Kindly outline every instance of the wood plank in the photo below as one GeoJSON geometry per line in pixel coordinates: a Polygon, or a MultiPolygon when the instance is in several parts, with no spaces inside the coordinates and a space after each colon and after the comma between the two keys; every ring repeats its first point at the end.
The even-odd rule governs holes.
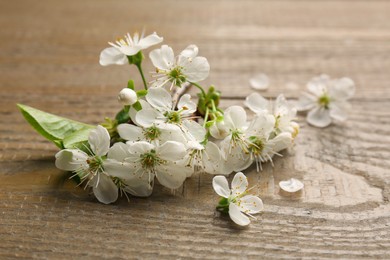
{"type": "MultiPolygon", "coordinates": [[[[55,168],[53,155],[57,149],[31,130],[15,110],[7,116],[18,119],[8,126],[2,125],[0,129],[1,136],[8,135],[0,150],[1,158],[0,184],[1,214],[0,236],[5,243],[0,244],[2,256],[28,256],[32,251],[35,257],[61,258],[66,251],[67,257],[124,257],[142,252],[142,256],[152,258],[158,255],[167,258],[191,257],[198,258],[250,257],[262,256],[282,258],[292,255],[296,257],[352,257],[388,258],[390,212],[389,197],[389,162],[386,158],[389,153],[390,133],[384,126],[389,124],[389,111],[385,102],[365,100],[353,102],[354,110],[346,123],[321,130],[310,127],[299,117],[303,129],[293,149],[283,154],[284,158],[276,158],[274,168],[267,164],[259,174],[252,168],[248,173],[250,184],[258,187],[254,191],[265,201],[265,212],[245,230],[233,225],[227,217],[221,216],[214,210],[218,197],[213,191],[211,185],[212,176],[201,174],[188,179],[181,189],[173,191],[157,186],[152,196],[146,199],[132,198],[129,204],[124,197],[112,206],[100,205],[88,192],[74,186],[61,171],[55,168]],[[278,188],[278,181],[293,177],[303,180],[305,187],[303,191],[293,195],[286,194],[278,188]]],[[[93,105],[105,99],[95,96],[91,103],[82,103],[83,97],[66,109],[67,102],[55,107],[55,102],[49,99],[39,99],[40,103],[65,116],[83,115],[93,123],[101,121],[101,114],[93,109],[93,105]]],[[[105,108],[107,113],[117,111],[116,101],[110,101],[105,108]]],[[[222,106],[241,104],[243,100],[224,100],[222,106]]],[[[1,107],[1,111],[8,110],[6,105],[1,107]]]]}
{"type": "MultiPolygon", "coordinates": [[[[121,0],[113,2],[105,0],[33,1],[0,1],[0,130],[0,259],[26,258],[67,259],[117,258],[168,259],[187,258],[213,259],[306,258],[390,259],[390,160],[390,89],[388,85],[390,64],[390,1],[305,1],[205,0],[195,1],[121,0]],[[275,158],[273,167],[267,163],[259,174],[253,167],[247,171],[250,184],[265,203],[265,209],[248,228],[240,228],[214,210],[218,199],[211,186],[212,176],[200,173],[187,180],[181,188],[173,191],[157,185],[152,196],[146,199],[132,198],[129,203],[124,197],[112,205],[100,205],[88,191],[75,186],[65,173],[55,168],[54,158],[57,148],[34,132],[23,119],[14,104],[23,103],[56,114],[93,124],[101,123],[105,116],[113,116],[120,108],[115,97],[131,76],[140,87],[140,80],[135,69],[127,66],[101,67],[98,63],[99,52],[112,40],[128,31],[140,30],[145,27],[148,33],[155,30],[177,51],[192,43],[199,45],[201,54],[208,58],[212,68],[210,76],[202,85],[216,84],[224,93],[222,106],[241,105],[244,97],[252,91],[248,85],[248,79],[259,71],[270,75],[271,85],[265,96],[274,97],[283,91],[287,97],[296,98],[310,77],[325,72],[335,77],[348,76],[357,82],[357,92],[348,122],[320,130],[306,125],[303,114],[298,117],[301,132],[293,148],[283,153],[283,158],[275,158]],[[305,188],[297,194],[286,194],[278,188],[278,181],[293,177],[303,180],[305,188]]],[[[151,64],[146,64],[145,71],[153,70],[151,64]]]]}
{"type": "MultiPolygon", "coordinates": [[[[209,59],[212,69],[210,77],[204,84],[214,84],[225,90],[225,96],[242,97],[249,93],[248,78],[259,72],[267,73],[271,79],[271,88],[266,94],[273,97],[284,91],[288,96],[296,97],[310,78],[321,73],[327,73],[334,77],[348,76],[356,81],[358,88],[357,97],[364,97],[368,95],[377,98],[390,98],[388,85],[390,64],[389,58],[390,22],[390,4],[382,1],[356,1],[352,5],[350,1],[250,1],[210,3],[204,0],[199,3],[168,1],[150,1],[146,4],[142,1],[118,1],[107,10],[107,1],[85,1],[81,4],[76,1],[61,3],[41,0],[38,4],[26,1],[19,5],[8,2],[3,3],[0,21],[3,26],[0,35],[0,67],[2,71],[1,88],[5,91],[39,92],[46,91],[68,92],[68,87],[81,88],[90,91],[104,91],[109,86],[121,87],[131,74],[140,86],[136,71],[125,66],[103,68],[98,65],[98,56],[101,50],[107,46],[106,42],[112,40],[126,32],[145,27],[149,31],[155,30],[165,37],[165,43],[173,46],[177,52],[189,44],[198,43],[202,54],[209,59]],[[193,12],[205,4],[209,7],[206,12],[193,12]],[[199,21],[208,21],[204,26],[199,26],[199,21]]],[[[154,70],[149,62],[146,67],[146,71],[154,70]]]]}

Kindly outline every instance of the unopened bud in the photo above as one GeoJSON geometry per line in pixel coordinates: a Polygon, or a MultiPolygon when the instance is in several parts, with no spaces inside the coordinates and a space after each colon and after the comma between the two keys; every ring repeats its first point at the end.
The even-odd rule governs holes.
{"type": "Polygon", "coordinates": [[[135,91],[131,89],[127,88],[125,88],[121,90],[118,95],[118,100],[121,104],[125,106],[126,105],[132,105],[137,102],[137,95],[135,91]]]}

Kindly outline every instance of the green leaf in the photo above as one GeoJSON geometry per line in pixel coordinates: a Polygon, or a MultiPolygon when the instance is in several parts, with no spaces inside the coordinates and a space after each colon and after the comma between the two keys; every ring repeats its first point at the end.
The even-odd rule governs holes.
{"type": "Polygon", "coordinates": [[[88,138],[89,134],[92,129],[90,128],[84,128],[82,129],[77,131],[67,136],[63,139],[63,144],[64,148],[70,148],[68,149],[77,148],[83,150],[85,149],[85,145],[88,145],[88,138]]]}
{"type": "Polygon", "coordinates": [[[22,114],[27,121],[37,132],[50,141],[56,144],[59,148],[63,149],[65,146],[63,140],[75,132],[84,129],[92,129],[96,127],[94,126],[82,123],[61,117],[48,113],[42,111],[22,104],[17,104],[22,114]]]}

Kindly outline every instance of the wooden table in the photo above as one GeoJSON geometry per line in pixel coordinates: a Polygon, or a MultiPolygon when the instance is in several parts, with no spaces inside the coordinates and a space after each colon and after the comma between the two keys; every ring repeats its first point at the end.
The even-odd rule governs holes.
{"type": "MultiPolygon", "coordinates": [[[[390,1],[211,1],[124,1],[93,0],[41,1],[14,0],[0,2],[0,87],[1,91],[0,114],[0,258],[78,259],[99,258],[206,258],[215,259],[238,258],[351,258],[390,259],[390,147],[390,1]],[[248,169],[249,185],[257,185],[257,192],[265,204],[265,211],[247,228],[240,228],[214,210],[219,197],[212,191],[211,176],[199,174],[187,180],[181,189],[172,192],[157,185],[152,196],[146,199],[131,198],[130,204],[123,198],[113,205],[102,205],[88,193],[64,178],[64,173],[54,167],[55,147],[36,133],[24,120],[14,104],[23,103],[46,111],[93,124],[101,123],[105,116],[113,116],[119,107],[115,96],[132,76],[141,87],[136,69],[125,66],[101,67],[98,63],[99,54],[108,42],[125,33],[144,29],[148,32],[157,31],[177,52],[192,43],[199,45],[201,55],[207,57],[211,65],[211,74],[203,85],[214,84],[223,91],[223,107],[242,103],[244,97],[252,91],[248,85],[248,78],[261,71],[271,78],[271,86],[264,96],[273,97],[283,92],[290,98],[296,98],[311,77],[324,73],[336,77],[349,76],[357,83],[357,91],[349,121],[320,130],[309,126],[302,115],[299,119],[302,129],[294,148],[275,160],[275,166],[266,165],[260,174],[248,169]],[[278,181],[291,177],[303,180],[306,188],[296,195],[283,194],[278,187],[278,181]]],[[[153,70],[149,63],[146,71],[153,70]]]]}

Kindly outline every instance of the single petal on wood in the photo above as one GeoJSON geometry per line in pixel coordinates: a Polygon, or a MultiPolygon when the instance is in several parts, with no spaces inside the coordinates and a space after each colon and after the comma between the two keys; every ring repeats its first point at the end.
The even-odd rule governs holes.
{"type": "Polygon", "coordinates": [[[257,74],[249,80],[250,85],[253,89],[260,90],[264,90],[268,89],[270,81],[269,80],[268,76],[264,74],[257,74]]]}
{"type": "Polygon", "coordinates": [[[286,181],[280,181],[279,184],[280,188],[285,191],[290,192],[296,192],[300,190],[304,187],[304,184],[300,181],[294,178],[292,178],[286,181]]]}

